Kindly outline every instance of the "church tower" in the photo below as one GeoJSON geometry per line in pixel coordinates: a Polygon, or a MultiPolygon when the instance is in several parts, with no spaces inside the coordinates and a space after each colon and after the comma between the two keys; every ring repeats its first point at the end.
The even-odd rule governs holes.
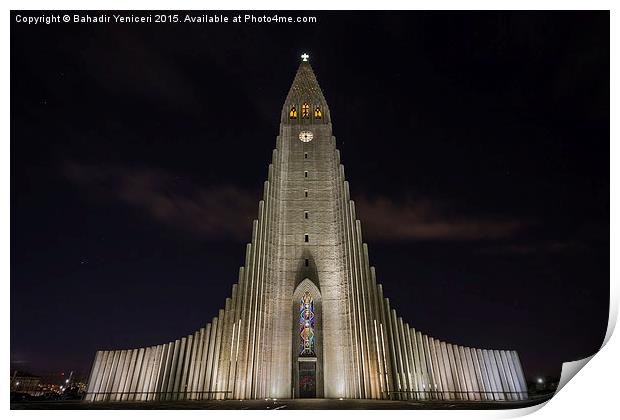
{"type": "Polygon", "coordinates": [[[412,328],[397,315],[376,279],[374,267],[370,267],[367,244],[363,243],[361,224],[357,217],[332,129],[331,113],[305,53],[282,108],[280,129],[258,210],[258,218],[253,222],[251,243],[246,246],[245,265],[239,269],[239,278],[224,306],[212,320],[193,334],[165,344],[138,349],[97,351],[88,386],[87,400],[146,400],[293,398],[361,398],[384,399],[518,400],[527,398],[526,386],[518,354],[513,351],[484,350],[454,345],[435,339],[412,328]]]}

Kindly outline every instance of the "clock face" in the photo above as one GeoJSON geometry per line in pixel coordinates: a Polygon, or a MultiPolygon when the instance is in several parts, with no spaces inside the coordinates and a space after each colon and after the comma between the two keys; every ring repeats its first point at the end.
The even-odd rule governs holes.
{"type": "Polygon", "coordinates": [[[299,134],[299,139],[303,142],[310,142],[313,138],[313,133],[310,131],[301,131],[299,134]]]}

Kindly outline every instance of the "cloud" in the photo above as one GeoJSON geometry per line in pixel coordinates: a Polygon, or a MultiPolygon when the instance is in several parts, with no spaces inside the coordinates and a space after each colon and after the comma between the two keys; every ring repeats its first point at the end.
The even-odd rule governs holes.
{"type": "MultiPolygon", "coordinates": [[[[184,178],[159,169],[146,168],[132,169],[121,167],[69,163],[64,166],[64,172],[70,180],[92,194],[118,200],[145,213],[155,222],[202,237],[213,238],[229,238],[248,241],[251,234],[251,220],[257,217],[259,193],[231,185],[200,186],[184,178]]],[[[364,239],[375,241],[467,241],[497,239],[510,237],[523,227],[521,222],[514,220],[496,220],[472,217],[448,217],[443,204],[426,199],[415,199],[394,200],[383,196],[369,197],[362,196],[356,203],[357,215],[363,222],[364,239]]]]}
{"type": "Polygon", "coordinates": [[[511,237],[524,227],[524,223],[517,220],[506,220],[477,217],[453,216],[448,216],[445,206],[441,203],[426,199],[417,199],[407,198],[400,201],[381,196],[372,198],[362,196],[356,203],[357,215],[363,222],[363,227],[366,238],[377,240],[415,240],[460,241],[487,240],[511,237]]]}
{"type": "Polygon", "coordinates": [[[527,243],[519,243],[486,247],[482,248],[477,251],[479,254],[492,255],[537,255],[560,254],[569,254],[584,250],[587,246],[586,242],[582,242],[575,240],[564,241],[556,240],[538,240],[527,243]]]}
{"type": "Polygon", "coordinates": [[[258,215],[258,193],[229,185],[221,185],[201,187],[185,179],[162,170],[145,168],[137,169],[110,166],[86,165],[71,163],[64,165],[64,173],[71,181],[98,196],[119,201],[144,212],[155,222],[199,236],[211,238],[229,238],[249,241],[251,233],[251,221],[258,215]]]}

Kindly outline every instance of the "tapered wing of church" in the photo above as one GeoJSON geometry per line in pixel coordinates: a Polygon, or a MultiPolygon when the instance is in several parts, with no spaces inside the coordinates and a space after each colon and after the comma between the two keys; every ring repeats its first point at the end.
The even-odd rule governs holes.
{"type": "Polygon", "coordinates": [[[368,248],[362,237],[362,225],[358,220],[332,130],[330,110],[311,67],[304,56],[282,109],[280,129],[258,210],[258,219],[253,221],[251,243],[246,246],[245,262],[224,306],[211,321],[194,333],[167,343],[144,348],[98,351],[91,370],[86,399],[91,401],[292,398],[329,398],[489,400],[518,400],[527,398],[526,384],[518,355],[515,351],[478,349],[448,343],[418,331],[400,318],[376,280],[375,268],[370,266],[368,248]]]}

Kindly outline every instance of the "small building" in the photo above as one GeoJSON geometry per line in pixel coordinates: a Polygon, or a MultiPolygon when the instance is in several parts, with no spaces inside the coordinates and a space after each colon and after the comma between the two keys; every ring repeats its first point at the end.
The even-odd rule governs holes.
{"type": "Polygon", "coordinates": [[[40,395],[41,393],[40,387],[41,379],[39,376],[33,375],[27,372],[15,371],[11,377],[10,386],[10,392],[25,393],[34,396],[40,395]]]}

